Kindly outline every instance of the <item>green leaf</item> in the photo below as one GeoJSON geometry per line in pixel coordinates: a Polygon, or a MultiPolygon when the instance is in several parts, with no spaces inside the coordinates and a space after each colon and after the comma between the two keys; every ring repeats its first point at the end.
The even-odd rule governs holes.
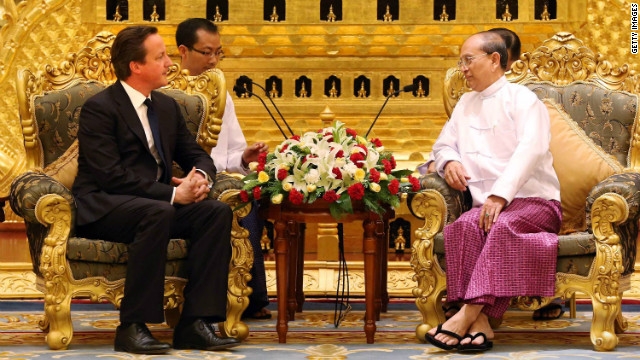
{"type": "Polygon", "coordinates": [[[307,203],[311,204],[312,203],[316,200],[317,200],[318,196],[317,192],[315,191],[311,193],[310,192],[308,198],[307,203]]]}
{"type": "Polygon", "coordinates": [[[405,177],[406,177],[412,174],[413,172],[412,170],[404,169],[402,170],[398,170],[392,171],[392,175],[398,178],[405,177]]]}
{"type": "Polygon", "coordinates": [[[330,204],[329,208],[331,216],[337,221],[339,221],[344,215],[344,213],[340,207],[336,202],[330,204]]]}
{"type": "Polygon", "coordinates": [[[250,203],[252,202],[246,202],[248,203],[243,203],[237,206],[233,209],[233,213],[234,212],[243,208],[249,204],[250,203]]]}
{"type": "Polygon", "coordinates": [[[253,172],[245,176],[242,180],[242,181],[246,183],[247,182],[253,180],[257,180],[258,176],[258,174],[257,172],[253,172]]]}
{"type": "Polygon", "coordinates": [[[252,180],[245,184],[242,189],[248,191],[259,185],[261,183],[257,180],[252,180]]]}

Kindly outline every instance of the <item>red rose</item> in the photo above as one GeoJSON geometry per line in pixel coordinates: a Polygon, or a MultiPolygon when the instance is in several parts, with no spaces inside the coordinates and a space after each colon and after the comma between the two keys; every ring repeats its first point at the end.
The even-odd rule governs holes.
{"type": "Polygon", "coordinates": [[[362,168],[364,165],[364,155],[361,153],[355,153],[350,156],[350,160],[359,168],[362,168]]]}
{"type": "Polygon", "coordinates": [[[339,150],[336,154],[336,158],[340,158],[344,157],[344,153],[343,150],[339,150]]]}
{"type": "Polygon", "coordinates": [[[346,131],[346,133],[354,138],[357,136],[357,132],[355,130],[347,128],[346,131]]]}
{"type": "Polygon", "coordinates": [[[390,174],[392,170],[392,166],[390,162],[388,160],[384,159],[383,158],[382,162],[384,166],[384,170],[385,174],[390,174]]]}
{"type": "Polygon", "coordinates": [[[335,167],[332,169],[332,173],[336,175],[336,179],[342,179],[343,177],[342,178],[342,173],[339,168],[335,167]]]}
{"type": "Polygon", "coordinates": [[[261,152],[258,157],[258,160],[259,164],[266,164],[266,160],[267,154],[266,152],[261,152]]]}
{"type": "Polygon", "coordinates": [[[394,169],[395,169],[397,165],[394,157],[392,156],[390,158],[390,162],[393,170],[394,169]]]}
{"type": "Polygon", "coordinates": [[[300,137],[299,135],[295,135],[290,138],[290,139],[298,141],[300,141],[300,137]]]}
{"type": "Polygon", "coordinates": [[[289,144],[285,144],[281,149],[280,152],[282,153],[288,149],[289,144]]]}
{"type": "Polygon", "coordinates": [[[328,202],[332,203],[336,201],[339,197],[334,190],[329,190],[324,194],[323,199],[328,202]]]}
{"type": "Polygon", "coordinates": [[[380,142],[379,138],[375,138],[370,140],[372,144],[373,143],[376,147],[381,147],[382,145],[381,140],[380,142]]]}
{"type": "MultiPolygon", "coordinates": [[[[332,142],[334,141],[333,136],[329,136],[326,140],[328,141],[326,142],[332,142]]],[[[330,133],[329,135],[331,135],[330,133]]]]}
{"type": "Polygon", "coordinates": [[[364,145],[356,145],[356,147],[358,147],[364,150],[364,151],[365,156],[368,152],[367,147],[364,145]]]}
{"type": "Polygon", "coordinates": [[[296,205],[300,205],[302,202],[304,197],[302,193],[298,192],[296,189],[292,189],[289,193],[289,199],[291,202],[292,203],[296,205]]]}
{"type": "Polygon", "coordinates": [[[359,200],[363,198],[365,189],[364,190],[364,186],[360,183],[356,183],[348,188],[347,190],[350,197],[355,200],[359,200]]]}
{"type": "Polygon", "coordinates": [[[246,203],[247,202],[249,201],[249,196],[247,191],[243,190],[241,192],[240,190],[240,195],[241,201],[246,203]]]}
{"type": "Polygon", "coordinates": [[[399,189],[399,181],[396,179],[394,179],[389,183],[388,188],[391,194],[394,195],[398,193],[399,189]]]}
{"type": "Polygon", "coordinates": [[[379,172],[375,169],[371,168],[373,169],[370,169],[370,180],[376,183],[378,183],[380,180],[380,172],[379,172]]]}
{"type": "Polygon", "coordinates": [[[420,190],[421,188],[420,184],[419,179],[412,176],[408,176],[408,179],[412,185],[412,191],[416,192],[420,190]]]}
{"type": "Polygon", "coordinates": [[[254,199],[259,200],[261,195],[261,188],[259,186],[255,186],[253,190],[253,195],[254,199]]]}
{"type": "Polygon", "coordinates": [[[282,168],[278,170],[277,176],[278,180],[282,181],[283,180],[288,176],[288,171],[285,169],[282,168]]]}
{"type": "Polygon", "coordinates": [[[262,171],[264,171],[265,167],[265,164],[258,164],[257,168],[256,169],[256,170],[258,173],[262,171]]]}

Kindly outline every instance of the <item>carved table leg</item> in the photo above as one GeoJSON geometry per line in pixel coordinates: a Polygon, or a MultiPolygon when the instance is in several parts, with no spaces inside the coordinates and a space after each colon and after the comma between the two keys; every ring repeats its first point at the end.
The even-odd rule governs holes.
{"type": "Polygon", "coordinates": [[[369,219],[363,221],[364,232],[363,243],[365,278],[365,290],[366,306],[364,330],[366,335],[367,343],[371,344],[374,343],[374,337],[376,329],[375,319],[376,317],[376,311],[374,302],[375,292],[375,282],[379,277],[379,273],[376,273],[375,268],[376,253],[378,252],[378,247],[374,232],[375,230],[375,225],[373,221],[369,219]]]}
{"type": "Polygon", "coordinates": [[[306,224],[299,224],[298,245],[297,263],[296,278],[296,302],[297,306],[296,311],[301,313],[303,310],[303,305],[305,301],[304,288],[303,284],[304,266],[305,235],[306,229],[306,224]]]}
{"type": "Polygon", "coordinates": [[[382,241],[381,230],[383,225],[380,220],[374,221],[375,226],[374,235],[376,242],[377,248],[375,256],[375,273],[377,277],[375,284],[375,297],[374,302],[376,318],[376,321],[379,321],[382,308],[382,301],[383,287],[387,283],[383,284],[383,268],[382,264],[383,260],[382,258],[383,254],[382,249],[383,246],[382,241]]]}
{"type": "Polygon", "coordinates": [[[295,320],[295,313],[297,306],[297,299],[296,288],[298,268],[298,257],[299,253],[298,250],[299,246],[298,239],[299,234],[298,225],[295,221],[289,220],[287,223],[287,234],[289,245],[289,250],[287,255],[288,273],[287,281],[288,299],[287,303],[288,317],[289,321],[295,320]]]}
{"type": "Polygon", "coordinates": [[[389,300],[388,287],[388,255],[387,257],[389,243],[389,239],[388,235],[389,229],[389,221],[384,219],[383,223],[383,228],[381,233],[382,239],[380,240],[381,244],[382,264],[382,277],[381,281],[382,287],[382,307],[381,311],[385,313],[387,312],[389,300]]]}
{"type": "Polygon", "coordinates": [[[279,339],[279,343],[286,343],[286,335],[288,330],[287,311],[287,284],[288,274],[287,270],[288,265],[287,258],[289,241],[286,236],[286,225],[284,221],[280,220],[276,220],[275,225],[276,233],[277,235],[274,248],[276,256],[276,279],[278,302],[278,317],[276,327],[279,339]]]}

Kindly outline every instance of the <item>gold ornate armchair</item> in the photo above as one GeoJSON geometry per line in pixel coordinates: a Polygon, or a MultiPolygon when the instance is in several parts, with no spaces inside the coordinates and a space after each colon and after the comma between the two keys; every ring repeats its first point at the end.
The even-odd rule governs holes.
{"type": "MultiPolygon", "coordinates": [[[[560,182],[563,211],[563,226],[559,238],[555,296],[569,300],[577,292],[590,296],[593,306],[591,339],[596,350],[613,350],[618,342],[617,334],[628,328],[621,311],[622,293],[630,288],[630,278],[634,271],[640,202],[640,130],[638,126],[638,102],[639,78],[631,73],[626,65],[615,68],[569,33],[558,33],[532,52],[523,54],[507,75],[507,80],[527,86],[545,102],[550,113],[552,128],[551,150],[560,182]],[[569,147],[570,141],[584,151],[575,153],[569,147]],[[556,126],[565,125],[566,133],[557,132],[556,126]]],[[[418,286],[412,291],[424,320],[416,329],[416,336],[422,340],[429,329],[444,321],[441,300],[446,289],[443,226],[452,222],[470,206],[462,192],[452,189],[435,173],[420,178],[423,190],[409,199],[409,208],[415,216],[426,221],[416,233],[411,262],[418,286]]],[[[444,91],[445,107],[449,116],[459,97],[469,90],[461,73],[456,69],[450,69],[446,75],[444,91]]],[[[533,310],[548,304],[553,298],[513,298],[512,304],[522,309],[533,310]]]]}
{"type": "MultiPolygon", "coordinates": [[[[65,349],[70,344],[73,334],[70,310],[71,298],[88,297],[93,301],[108,301],[119,307],[123,295],[127,256],[127,245],[79,238],[74,235],[76,206],[69,190],[77,172],[77,136],[79,112],[83,103],[91,96],[116,81],[110,62],[110,49],[115,36],[109,33],[100,33],[77,53],[70,54],[59,65],[46,65],[35,74],[28,70],[19,71],[17,83],[20,115],[29,171],[17,177],[11,187],[10,203],[15,213],[24,218],[34,270],[37,276],[37,287],[44,293],[45,315],[40,324],[43,330],[48,330],[47,342],[51,349],[65,349]]],[[[169,85],[162,90],[179,103],[188,127],[200,145],[208,152],[216,145],[226,98],[226,87],[223,74],[218,70],[210,71],[196,77],[187,76],[174,64],[169,71],[169,85]]],[[[253,252],[248,239],[248,231],[238,225],[239,220],[248,214],[250,207],[234,212],[231,241],[232,253],[229,275],[227,321],[218,325],[223,335],[243,339],[248,336],[248,327],[240,320],[252,290],[246,286],[253,261],[253,252]]],[[[166,266],[165,305],[167,323],[172,326],[176,325],[182,302],[182,292],[186,284],[184,263],[188,250],[188,242],[182,239],[171,239],[166,266]]],[[[239,202],[238,180],[219,174],[210,196],[227,203],[234,209],[239,202]]]]}

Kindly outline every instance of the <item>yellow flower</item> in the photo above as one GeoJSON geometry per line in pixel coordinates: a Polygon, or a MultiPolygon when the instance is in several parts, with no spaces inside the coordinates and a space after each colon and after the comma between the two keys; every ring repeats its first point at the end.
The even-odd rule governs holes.
{"type": "Polygon", "coordinates": [[[356,180],[361,181],[364,179],[366,174],[364,170],[360,168],[358,168],[355,172],[354,177],[356,180]]]}
{"type": "Polygon", "coordinates": [[[249,164],[249,170],[252,171],[256,171],[258,164],[258,162],[252,162],[250,163],[249,164]]]}
{"type": "Polygon", "coordinates": [[[402,177],[400,181],[403,183],[408,183],[409,181],[407,177],[402,177]]]}
{"type": "Polygon", "coordinates": [[[260,183],[264,183],[268,181],[269,181],[269,176],[265,171],[261,171],[258,175],[258,180],[260,183]]]}
{"type": "Polygon", "coordinates": [[[283,199],[283,195],[281,194],[277,194],[271,198],[271,202],[274,204],[279,204],[281,203],[283,199]]]}
{"type": "Polygon", "coordinates": [[[307,191],[310,193],[315,191],[317,187],[313,184],[309,184],[308,186],[307,184],[307,191]]]}
{"type": "Polygon", "coordinates": [[[287,182],[286,182],[281,186],[283,186],[283,190],[288,192],[291,191],[293,187],[291,183],[287,182]]]}
{"type": "Polygon", "coordinates": [[[380,191],[381,189],[380,185],[376,183],[370,183],[369,185],[369,189],[376,193],[380,191]]]}
{"type": "Polygon", "coordinates": [[[367,140],[363,137],[361,136],[357,136],[356,139],[359,145],[365,145],[367,144],[367,140]]]}
{"type": "Polygon", "coordinates": [[[380,178],[381,182],[383,180],[388,180],[388,177],[386,173],[382,172],[380,172],[380,178]]]}

